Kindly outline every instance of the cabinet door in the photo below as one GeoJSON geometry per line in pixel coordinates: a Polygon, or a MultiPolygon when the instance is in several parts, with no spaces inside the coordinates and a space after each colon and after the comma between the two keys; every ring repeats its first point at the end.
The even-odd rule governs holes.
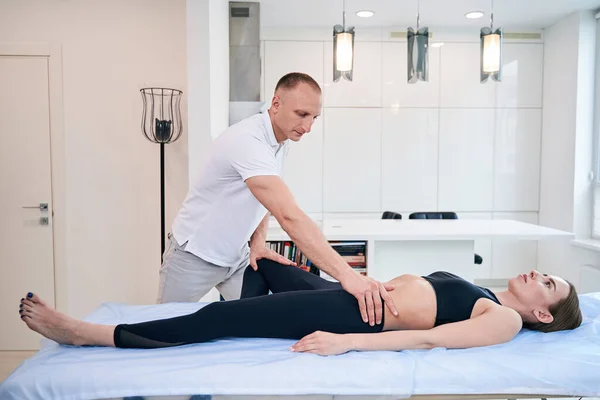
{"type": "Polygon", "coordinates": [[[383,111],[382,150],[382,201],[383,209],[393,211],[416,210],[425,211],[437,209],[438,142],[438,109],[417,108],[409,109],[400,109],[390,108],[383,111]]]}
{"type": "Polygon", "coordinates": [[[480,43],[447,43],[441,49],[440,94],[440,107],[494,108],[495,104],[495,96],[497,85],[495,81],[489,81],[484,84],[480,83],[480,43]]]}
{"type": "Polygon", "coordinates": [[[264,97],[264,102],[270,104],[272,99],[275,87],[280,78],[286,74],[292,72],[301,72],[310,75],[323,89],[323,42],[275,41],[266,41],[264,52],[264,80],[265,84],[264,97]]]}
{"type": "Polygon", "coordinates": [[[300,141],[295,143],[290,143],[290,148],[285,160],[283,175],[283,179],[289,187],[301,209],[308,213],[321,213],[323,209],[323,117],[319,117],[315,122],[310,133],[304,135],[300,141]]]}
{"type": "Polygon", "coordinates": [[[418,82],[410,85],[407,81],[407,42],[388,42],[383,44],[382,87],[383,107],[439,107],[440,90],[440,48],[429,48],[429,78],[428,82],[418,82]]]}
{"type": "Polygon", "coordinates": [[[333,43],[325,43],[324,60],[324,73],[325,80],[324,103],[325,107],[381,107],[382,81],[382,42],[355,42],[355,54],[353,76],[353,81],[349,82],[342,78],[337,82],[333,83],[333,43]]]}
{"type": "Polygon", "coordinates": [[[439,165],[439,209],[451,211],[492,211],[493,199],[494,109],[440,109],[439,165]]]}
{"type": "Polygon", "coordinates": [[[324,118],[324,212],[380,212],[381,192],[381,109],[357,108],[326,108],[324,118]]]}
{"type": "Polygon", "coordinates": [[[542,108],[543,68],[543,44],[508,43],[503,44],[502,59],[503,66],[502,77],[502,83],[497,85],[496,100],[496,106],[500,108],[510,107],[537,108],[542,108]]]}
{"type": "Polygon", "coordinates": [[[496,109],[494,188],[494,211],[538,211],[539,205],[540,177],[540,162],[542,123],[542,109],[509,109],[496,109]]]}

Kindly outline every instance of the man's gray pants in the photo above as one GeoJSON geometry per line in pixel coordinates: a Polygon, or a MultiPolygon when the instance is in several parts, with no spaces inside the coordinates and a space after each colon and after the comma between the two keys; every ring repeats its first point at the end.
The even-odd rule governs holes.
{"type": "Polygon", "coordinates": [[[240,295],[244,272],[249,263],[248,259],[244,259],[240,264],[230,267],[219,266],[206,261],[185,250],[185,244],[179,245],[170,232],[159,274],[159,279],[158,303],[181,302],[197,302],[209,292],[215,286],[226,300],[239,299],[240,295]]]}

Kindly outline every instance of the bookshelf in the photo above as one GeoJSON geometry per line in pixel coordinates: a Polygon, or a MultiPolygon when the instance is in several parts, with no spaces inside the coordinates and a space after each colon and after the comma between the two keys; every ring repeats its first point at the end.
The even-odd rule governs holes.
{"type": "MultiPolygon", "coordinates": [[[[367,256],[368,250],[367,241],[328,241],[332,247],[350,266],[356,272],[363,275],[368,275],[368,260],[367,256]]],[[[306,271],[317,275],[329,280],[336,280],[322,271],[307,258],[300,250],[292,240],[270,240],[266,242],[266,247],[276,252],[286,258],[296,263],[298,267],[306,271]]]]}

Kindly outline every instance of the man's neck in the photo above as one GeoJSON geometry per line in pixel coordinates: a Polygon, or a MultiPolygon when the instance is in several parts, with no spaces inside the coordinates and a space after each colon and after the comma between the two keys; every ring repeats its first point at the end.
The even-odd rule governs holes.
{"type": "Polygon", "coordinates": [[[273,131],[277,142],[280,144],[284,142],[287,138],[281,129],[278,128],[273,122],[274,118],[274,114],[272,112],[269,108],[268,112],[273,131]]]}

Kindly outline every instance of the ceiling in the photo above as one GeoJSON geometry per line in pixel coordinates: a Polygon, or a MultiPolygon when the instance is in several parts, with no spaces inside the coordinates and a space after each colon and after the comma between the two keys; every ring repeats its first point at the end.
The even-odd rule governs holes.
{"type": "MultiPolygon", "coordinates": [[[[600,0],[495,0],[494,5],[494,15],[495,25],[509,28],[540,29],[550,26],[572,12],[582,10],[599,10],[600,0]]],[[[254,0],[260,2],[261,27],[329,27],[342,22],[342,9],[344,0],[254,0]]],[[[346,0],[346,25],[352,25],[363,28],[372,27],[404,27],[416,25],[417,0],[346,0]],[[357,17],[354,12],[364,9],[375,11],[375,15],[367,19],[357,17]]],[[[420,0],[421,26],[459,28],[480,27],[489,24],[490,0],[420,0]],[[464,17],[465,13],[476,10],[485,12],[484,17],[474,20],[469,20],[464,17]]]]}

